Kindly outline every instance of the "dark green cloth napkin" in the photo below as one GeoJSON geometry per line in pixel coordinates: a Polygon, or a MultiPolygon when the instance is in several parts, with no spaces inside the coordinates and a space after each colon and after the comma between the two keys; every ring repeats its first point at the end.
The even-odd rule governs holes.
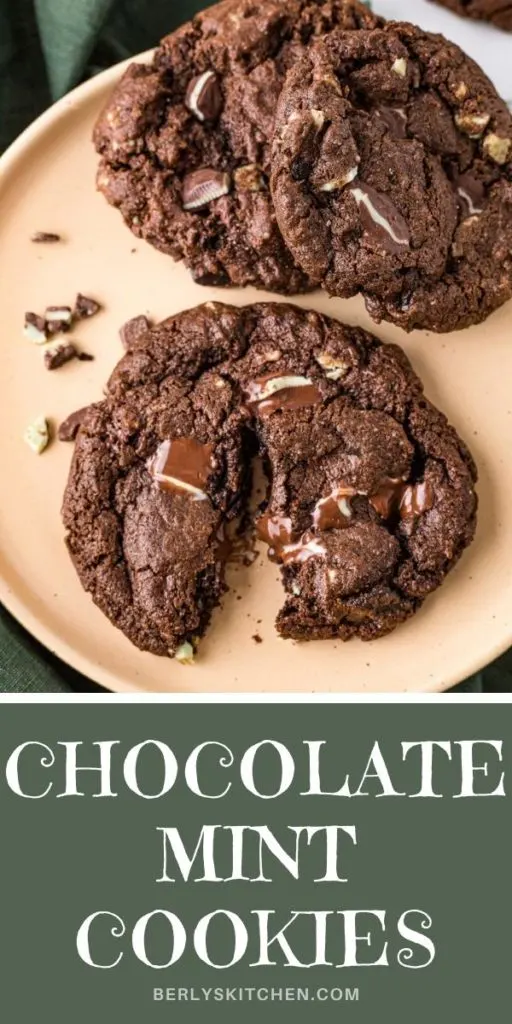
{"type": "MultiPolygon", "coordinates": [[[[83,80],[108,66],[154,45],[160,37],[204,6],[207,0],[0,0],[0,150],[4,148],[45,108],[83,80]]],[[[0,607],[0,692],[82,692],[98,688],[47,652],[0,607]]],[[[491,690],[510,690],[512,686],[512,654],[485,672],[485,682],[491,690]]],[[[465,688],[481,689],[483,679],[479,676],[465,684],[465,688]]]]}

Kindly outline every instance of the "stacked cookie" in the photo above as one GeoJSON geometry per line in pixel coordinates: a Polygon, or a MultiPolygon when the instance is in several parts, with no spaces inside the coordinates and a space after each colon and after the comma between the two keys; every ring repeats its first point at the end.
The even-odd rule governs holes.
{"type": "Polygon", "coordinates": [[[320,285],[340,298],[362,293],[371,317],[394,321],[406,330],[452,331],[480,322],[512,296],[512,115],[480,68],[452,43],[403,23],[384,24],[356,0],[224,0],[163,41],[149,65],[131,65],[96,126],[95,141],[102,158],[97,184],[111,203],[119,207],[132,230],[178,260],[183,258],[200,284],[253,285],[288,295],[320,285]]]}
{"type": "MultiPolygon", "coordinates": [[[[405,23],[385,23],[355,0],[224,0],[164,40],[149,63],[131,65],[96,124],[95,142],[101,157],[98,186],[136,234],[188,266],[196,282],[206,285],[249,285],[290,295],[320,286],[341,299],[361,293],[372,318],[443,333],[480,322],[512,295],[512,118],[483,72],[453,44],[405,23]]],[[[361,330],[287,304],[263,303],[239,309],[210,302],[135,333],[109,383],[105,399],[83,415],[63,507],[68,546],[84,587],[115,624],[141,649],[188,659],[225,590],[226,528],[248,509],[253,455],[259,453],[268,472],[268,494],[253,526],[280,567],[286,599],[275,626],[285,639],[377,639],[413,615],[444,579],[474,536],[476,517],[476,468],[464,443],[430,402],[404,353],[361,330]]]]}

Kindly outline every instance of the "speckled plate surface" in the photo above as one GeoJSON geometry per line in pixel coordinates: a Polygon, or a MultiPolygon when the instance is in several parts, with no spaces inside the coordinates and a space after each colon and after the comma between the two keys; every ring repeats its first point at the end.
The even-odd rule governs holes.
{"type": "Polygon", "coordinates": [[[2,322],[0,345],[0,600],[40,641],[74,667],[115,691],[432,691],[451,686],[489,662],[512,643],[512,395],[512,304],[498,312],[483,326],[450,336],[405,335],[392,326],[373,327],[360,300],[341,302],[319,293],[299,300],[301,304],[366,327],[383,339],[401,343],[424,381],[429,398],[446,413],[473,450],[480,470],[480,513],[477,539],[439,592],[430,599],[417,617],[387,638],[371,644],[323,642],[299,645],[279,640],[272,622],[283,597],[275,569],[261,552],[253,567],[234,566],[228,577],[232,588],[215,618],[192,668],[139,652],[104,618],[81,588],[64,545],[60,506],[72,452],[71,445],[55,442],[37,458],[21,440],[26,426],[40,412],[57,424],[71,411],[101,397],[104,382],[122,352],[117,329],[131,316],[147,311],[155,320],[216,297],[238,304],[275,297],[264,293],[203,289],[193,284],[185,268],[133,238],[119,216],[94,189],[96,159],[89,140],[95,115],[122,69],[115,68],[75,92],[37,121],[0,161],[0,279],[2,322]],[[44,310],[48,304],[71,303],[79,290],[100,300],[105,308],[100,315],[78,326],[75,339],[96,357],[94,363],[71,363],[52,375],[43,369],[41,350],[21,336],[24,310],[44,310]],[[34,245],[29,239],[35,230],[58,231],[64,240],[53,246],[34,245]]]}

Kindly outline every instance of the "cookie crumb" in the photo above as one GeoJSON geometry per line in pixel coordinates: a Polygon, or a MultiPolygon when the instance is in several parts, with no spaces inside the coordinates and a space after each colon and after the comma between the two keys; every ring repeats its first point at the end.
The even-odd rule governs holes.
{"type": "Polygon", "coordinates": [[[86,319],[95,315],[101,310],[101,305],[96,300],[79,293],[77,294],[73,311],[73,318],[78,320],[82,319],[86,319]]]}
{"type": "Polygon", "coordinates": [[[49,334],[65,333],[69,331],[72,325],[73,316],[71,307],[67,306],[48,306],[45,312],[46,330],[49,334]]]}
{"type": "Polygon", "coordinates": [[[30,312],[25,312],[23,333],[26,338],[36,344],[44,344],[48,340],[47,335],[47,329],[46,320],[37,314],[30,312]]]}
{"type": "Polygon", "coordinates": [[[46,369],[50,371],[57,369],[79,356],[76,347],[71,343],[58,345],[45,351],[43,359],[46,369]]]}
{"type": "Polygon", "coordinates": [[[31,242],[39,244],[44,243],[50,244],[59,242],[62,240],[60,235],[56,233],[50,232],[40,231],[36,231],[31,237],[31,242]]]}
{"type": "Polygon", "coordinates": [[[131,344],[151,329],[152,324],[146,315],[140,315],[129,319],[120,329],[120,336],[124,348],[128,349],[131,344]]]}
{"type": "Polygon", "coordinates": [[[47,419],[42,415],[35,418],[31,424],[27,428],[24,434],[24,439],[26,443],[35,454],[40,454],[45,450],[49,443],[50,439],[50,434],[49,425],[47,419]]]}
{"type": "Polygon", "coordinates": [[[192,665],[194,662],[195,654],[193,646],[190,642],[185,642],[178,648],[175,654],[176,660],[185,665],[192,665]]]}

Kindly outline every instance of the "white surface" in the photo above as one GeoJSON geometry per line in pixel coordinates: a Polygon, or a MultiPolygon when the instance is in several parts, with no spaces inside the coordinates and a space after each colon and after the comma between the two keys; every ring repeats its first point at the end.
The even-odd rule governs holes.
{"type": "Polygon", "coordinates": [[[441,33],[459,45],[474,59],[480,64],[493,81],[501,95],[508,101],[512,100],[512,34],[504,32],[482,22],[461,18],[440,6],[427,0],[374,0],[372,8],[387,19],[406,20],[417,24],[426,30],[441,33]]]}

